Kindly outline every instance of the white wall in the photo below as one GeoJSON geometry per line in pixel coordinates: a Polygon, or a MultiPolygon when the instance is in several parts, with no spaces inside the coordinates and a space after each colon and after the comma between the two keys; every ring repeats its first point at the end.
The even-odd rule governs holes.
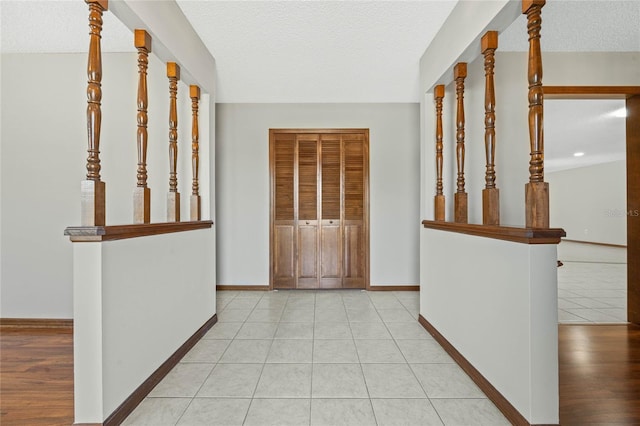
{"type": "Polygon", "coordinates": [[[557,298],[556,245],[530,245],[428,229],[422,229],[421,265],[425,275],[421,285],[421,313],[531,424],[558,424],[557,298]]]}
{"type": "Polygon", "coordinates": [[[213,256],[215,238],[213,229],[187,232],[101,243],[74,243],[75,325],[74,329],[75,389],[75,423],[101,423],[145,380],[201,326],[215,314],[216,298],[213,256]]]}
{"type": "Polygon", "coordinates": [[[580,241],[622,245],[627,245],[626,230],[626,204],[626,161],[617,161],[590,166],[560,171],[547,174],[547,180],[550,185],[550,221],[552,227],[563,227],[566,232],[566,239],[580,241]]]}
{"type": "Polygon", "coordinates": [[[217,104],[217,122],[217,169],[218,283],[229,285],[265,285],[269,283],[269,128],[370,128],[370,281],[372,285],[418,284],[419,222],[419,117],[417,104],[217,104]]]}
{"type": "MultiPolygon", "coordinates": [[[[1,169],[2,178],[1,269],[1,316],[5,318],[69,318],[73,317],[72,298],[72,246],[62,232],[67,226],[79,224],[79,186],[85,175],[87,141],[86,130],[86,54],[2,54],[2,148],[1,169]]],[[[104,53],[103,58],[103,113],[101,147],[102,177],[107,186],[107,225],[132,223],[132,192],[136,182],[136,129],[137,61],[135,53],[104,53]]],[[[169,99],[165,65],[151,54],[149,68],[149,134],[148,165],[152,204],[152,222],[166,221],[166,194],[168,187],[168,111],[169,99]]],[[[189,196],[191,192],[191,109],[187,85],[180,83],[178,91],[179,107],[179,189],[182,194],[182,217],[188,220],[189,196]]],[[[204,219],[210,217],[209,150],[215,136],[209,133],[210,97],[206,94],[200,103],[201,189],[204,219]]]]}

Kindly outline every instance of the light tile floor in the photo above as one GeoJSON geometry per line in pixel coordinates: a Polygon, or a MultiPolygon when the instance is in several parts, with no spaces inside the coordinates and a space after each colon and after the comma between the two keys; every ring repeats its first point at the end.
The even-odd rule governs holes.
{"type": "Polygon", "coordinates": [[[626,322],[627,314],[627,264],[564,262],[563,266],[558,269],[558,318],[560,323],[615,323],[626,322]]]}
{"type": "Polygon", "coordinates": [[[325,425],[329,426],[382,425],[426,426],[431,425],[509,425],[509,423],[471,380],[418,323],[419,292],[368,292],[356,290],[329,291],[218,292],[218,322],[150,394],[123,424],[128,425],[260,425],[325,425]]]}

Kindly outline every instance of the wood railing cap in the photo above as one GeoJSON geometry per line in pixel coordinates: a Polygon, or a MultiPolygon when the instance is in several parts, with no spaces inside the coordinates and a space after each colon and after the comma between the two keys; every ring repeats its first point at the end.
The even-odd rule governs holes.
{"type": "Polygon", "coordinates": [[[145,48],[150,54],[152,43],[152,39],[146,30],[142,29],[135,29],[134,34],[134,44],[136,48],[145,48]]]}
{"type": "Polygon", "coordinates": [[[481,53],[485,53],[486,50],[491,49],[497,49],[498,45],[498,31],[489,31],[484,34],[481,40],[481,53]]]}
{"type": "Polygon", "coordinates": [[[545,5],[546,1],[547,0],[522,0],[522,13],[525,14],[534,6],[539,6],[541,7],[545,5]]]}
{"type": "Polygon", "coordinates": [[[434,98],[443,98],[445,95],[445,86],[443,85],[436,85],[434,91],[434,98]]]}
{"type": "Polygon", "coordinates": [[[193,98],[200,98],[200,89],[198,85],[190,85],[189,87],[190,93],[190,97],[193,98]]]}
{"type": "Polygon", "coordinates": [[[167,77],[171,78],[175,78],[179,80],[180,80],[180,67],[177,63],[173,62],[167,62],[167,77]]]}
{"type": "Polygon", "coordinates": [[[126,239],[164,234],[206,229],[211,228],[214,223],[210,220],[199,220],[201,221],[156,223],[104,226],[81,226],[69,227],[65,229],[64,234],[70,237],[71,242],[96,242],[126,239]]]}
{"type": "Polygon", "coordinates": [[[108,0],[86,0],[84,1],[88,4],[90,4],[94,3],[100,5],[103,10],[108,10],[108,0]]]}
{"type": "Polygon", "coordinates": [[[460,62],[455,65],[454,70],[454,79],[461,78],[465,78],[467,75],[467,63],[465,62],[460,62]]]}
{"type": "Polygon", "coordinates": [[[421,222],[425,228],[458,233],[508,241],[527,244],[559,244],[562,237],[566,236],[566,232],[560,228],[533,228],[509,226],[470,224],[440,221],[426,220],[421,222]]]}

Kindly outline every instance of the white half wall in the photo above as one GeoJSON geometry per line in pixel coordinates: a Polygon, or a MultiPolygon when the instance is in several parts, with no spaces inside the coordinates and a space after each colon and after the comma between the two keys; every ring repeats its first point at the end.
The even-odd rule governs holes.
{"type": "Polygon", "coordinates": [[[102,423],[144,381],[208,320],[216,313],[216,289],[214,271],[215,231],[210,229],[99,243],[74,243],[74,329],[75,423],[102,423]]]}
{"type": "Polygon", "coordinates": [[[530,245],[423,228],[421,235],[421,261],[423,277],[420,295],[420,313],[532,424],[558,424],[559,403],[558,378],[558,363],[556,245],[530,245]]]}
{"type": "Polygon", "coordinates": [[[418,285],[419,219],[419,127],[418,104],[217,104],[216,163],[217,171],[218,283],[228,285],[267,285],[269,280],[269,128],[370,128],[370,285],[418,285]]]}
{"type": "MultiPolygon", "coordinates": [[[[67,226],[80,225],[80,182],[85,176],[87,142],[86,127],[86,54],[2,54],[2,125],[1,134],[2,216],[0,242],[2,249],[0,280],[1,297],[0,316],[4,318],[73,318],[72,246],[62,232],[67,226]]],[[[133,209],[132,195],[136,182],[137,55],[133,53],[104,53],[103,58],[101,164],[101,174],[107,189],[107,225],[132,223],[133,209]]],[[[168,189],[168,120],[169,96],[165,65],[151,53],[149,60],[148,182],[151,189],[152,222],[166,222],[166,193],[168,189]]],[[[178,178],[183,220],[188,220],[191,189],[191,105],[187,85],[181,82],[178,89],[178,133],[179,155],[178,178]]],[[[211,218],[213,175],[209,170],[215,135],[209,131],[210,119],[214,114],[213,96],[204,93],[200,103],[200,184],[204,219],[211,218]]]]}

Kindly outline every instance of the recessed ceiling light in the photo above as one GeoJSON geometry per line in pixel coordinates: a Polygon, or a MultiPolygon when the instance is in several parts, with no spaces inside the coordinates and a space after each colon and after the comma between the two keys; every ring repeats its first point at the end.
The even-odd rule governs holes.
{"type": "Polygon", "coordinates": [[[576,152],[572,155],[575,157],[579,157],[584,156],[585,153],[583,152],[576,152]]]}
{"type": "Polygon", "coordinates": [[[611,113],[612,116],[622,118],[627,117],[627,111],[625,107],[623,107],[621,108],[616,110],[611,113]]]}

